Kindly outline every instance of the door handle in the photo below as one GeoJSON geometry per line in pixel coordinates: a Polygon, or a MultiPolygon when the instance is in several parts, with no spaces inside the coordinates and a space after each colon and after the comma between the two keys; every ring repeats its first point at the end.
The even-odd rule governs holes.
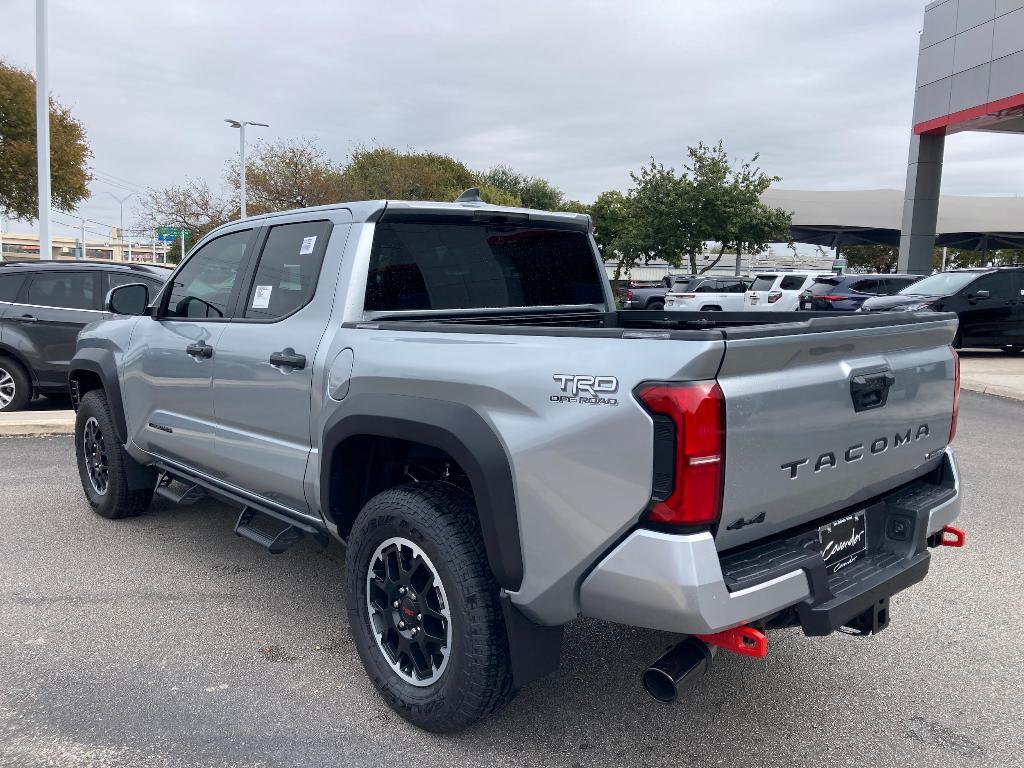
{"type": "Polygon", "coordinates": [[[186,347],[186,353],[191,356],[198,358],[212,358],[214,350],[213,347],[202,342],[201,342],[191,344],[186,347]]]}
{"type": "Polygon", "coordinates": [[[297,370],[305,369],[306,359],[304,355],[295,353],[294,349],[288,347],[281,351],[270,354],[269,361],[271,365],[284,368],[291,368],[297,370]]]}
{"type": "Polygon", "coordinates": [[[29,314],[25,314],[18,317],[19,322],[26,323],[33,323],[38,322],[38,318],[33,315],[29,314]]]}
{"type": "Polygon", "coordinates": [[[890,389],[895,381],[895,376],[888,370],[874,373],[853,376],[850,381],[850,390],[855,412],[859,412],[885,406],[890,389]]]}

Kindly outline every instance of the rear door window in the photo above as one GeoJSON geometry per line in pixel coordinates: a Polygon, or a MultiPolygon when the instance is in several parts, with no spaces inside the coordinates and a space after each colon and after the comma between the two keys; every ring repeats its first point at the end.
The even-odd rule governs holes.
{"type": "Polygon", "coordinates": [[[309,303],[315,291],[331,226],[323,220],[280,225],[272,227],[261,254],[256,273],[245,304],[244,318],[270,320],[277,319],[291,314],[309,303]]]}
{"type": "Polygon", "coordinates": [[[772,288],[777,278],[777,275],[761,275],[756,277],[750,289],[753,291],[767,291],[772,288]]]}
{"type": "Polygon", "coordinates": [[[906,277],[886,277],[881,283],[879,290],[879,294],[891,295],[896,293],[906,287],[913,284],[918,278],[906,277]]]}
{"type": "Polygon", "coordinates": [[[696,293],[714,293],[718,291],[718,281],[712,280],[703,280],[700,284],[694,291],[696,293]]]}
{"type": "Polygon", "coordinates": [[[595,304],[603,304],[605,277],[592,251],[588,235],[584,231],[504,223],[438,221],[439,216],[381,221],[376,227],[367,282],[365,310],[372,311],[466,309],[595,304]]]}
{"type": "Polygon", "coordinates": [[[801,290],[808,278],[802,275],[788,275],[783,277],[780,286],[780,290],[801,290]]]}
{"type": "Polygon", "coordinates": [[[852,290],[861,293],[876,295],[883,292],[880,288],[881,281],[878,279],[864,279],[855,282],[850,286],[852,290]]]}
{"type": "Polygon", "coordinates": [[[26,280],[26,274],[0,274],[0,301],[5,302],[14,302],[17,298],[20,290],[26,280]]]}
{"type": "Polygon", "coordinates": [[[33,275],[28,288],[26,303],[37,306],[83,310],[94,310],[99,308],[97,279],[99,273],[73,272],[38,272],[33,275]]]}

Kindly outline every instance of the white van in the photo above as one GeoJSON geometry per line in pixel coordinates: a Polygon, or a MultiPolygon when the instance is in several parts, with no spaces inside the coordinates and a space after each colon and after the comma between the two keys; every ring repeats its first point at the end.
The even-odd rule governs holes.
{"type": "Polygon", "coordinates": [[[745,293],[743,309],[749,311],[798,311],[800,293],[811,285],[822,272],[784,271],[757,274],[749,290],[745,293]]]}

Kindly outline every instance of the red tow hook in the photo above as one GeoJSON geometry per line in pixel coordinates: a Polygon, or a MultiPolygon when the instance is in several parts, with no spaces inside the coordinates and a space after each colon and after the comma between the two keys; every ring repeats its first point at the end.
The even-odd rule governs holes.
{"type": "Polygon", "coordinates": [[[766,657],[768,644],[766,634],[749,626],[744,625],[716,633],[696,636],[706,643],[740,655],[757,658],[766,657]]]}
{"type": "Polygon", "coordinates": [[[951,525],[948,525],[943,527],[939,533],[939,545],[951,547],[964,547],[966,543],[966,535],[964,531],[951,525]]]}

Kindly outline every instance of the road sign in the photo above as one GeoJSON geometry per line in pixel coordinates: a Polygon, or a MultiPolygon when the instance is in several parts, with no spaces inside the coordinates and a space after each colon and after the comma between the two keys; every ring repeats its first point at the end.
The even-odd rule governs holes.
{"type": "Polygon", "coordinates": [[[189,239],[189,233],[187,229],[175,226],[162,226],[157,228],[157,239],[163,242],[172,242],[181,237],[184,239],[189,239]]]}

